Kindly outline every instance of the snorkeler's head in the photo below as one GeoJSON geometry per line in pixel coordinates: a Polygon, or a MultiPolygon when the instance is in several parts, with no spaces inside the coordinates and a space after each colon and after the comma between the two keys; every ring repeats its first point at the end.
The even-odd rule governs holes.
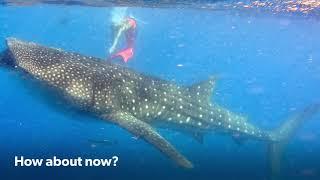
{"type": "Polygon", "coordinates": [[[132,28],[136,28],[137,24],[135,19],[129,16],[126,20],[126,23],[130,29],[132,26],[132,28]]]}

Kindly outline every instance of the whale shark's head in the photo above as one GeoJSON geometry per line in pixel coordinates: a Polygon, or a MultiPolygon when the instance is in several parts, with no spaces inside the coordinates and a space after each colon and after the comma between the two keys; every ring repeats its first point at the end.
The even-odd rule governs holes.
{"type": "Polygon", "coordinates": [[[81,58],[86,59],[86,57],[73,53],[68,53],[58,49],[43,46],[35,43],[22,41],[14,38],[8,38],[6,41],[7,49],[5,52],[4,62],[15,70],[24,72],[38,82],[53,90],[57,90],[58,94],[62,93],[64,97],[78,105],[85,106],[91,103],[92,98],[93,76],[92,70],[80,62],[81,58]]]}
{"type": "MultiPolygon", "coordinates": [[[[39,75],[40,72],[46,69],[50,66],[51,66],[60,62],[60,58],[54,54],[56,52],[54,51],[47,51],[46,48],[40,47],[36,44],[34,43],[21,41],[17,39],[13,38],[7,38],[6,41],[7,49],[3,54],[3,63],[12,67],[14,67],[22,70],[32,75],[39,75]]],[[[59,50],[55,51],[59,52],[59,50]]]]}
{"type": "Polygon", "coordinates": [[[11,51],[9,47],[10,38],[5,41],[6,47],[6,49],[5,50],[0,52],[0,64],[1,66],[10,67],[16,67],[16,61],[14,57],[12,55],[11,51]]]}

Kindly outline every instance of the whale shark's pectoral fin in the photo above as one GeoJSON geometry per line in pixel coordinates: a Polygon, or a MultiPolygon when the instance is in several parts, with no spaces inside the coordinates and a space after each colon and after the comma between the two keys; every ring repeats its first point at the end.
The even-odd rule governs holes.
{"type": "Polygon", "coordinates": [[[187,168],[191,168],[193,167],[192,163],[188,160],[181,154],[165,139],[158,133],[148,124],[136,118],[132,115],[129,113],[121,111],[117,111],[117,112],[107,115],[103,116],[104,119],[108,119],[122,127],[130,132],[134,135],[138,137],[142,138],[149,143],[153,145],[157,148],[163,153],[183,167],[187,168]]]}

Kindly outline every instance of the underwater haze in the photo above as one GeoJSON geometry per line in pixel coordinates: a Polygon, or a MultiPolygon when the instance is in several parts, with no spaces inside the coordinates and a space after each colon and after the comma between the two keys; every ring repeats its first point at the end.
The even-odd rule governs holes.
{"type": "MultiPolygon", "coordinates": [[[[126,12],[137,19],[137,36],[134,56],[128,63],[123,65],[140,72],[187,86],[207,79],[211,76],[216,76],[216,83],[211,101],[248,118],[249,122],[263,129],[271,130],[277,127],[289,117],[309,105],[320,102],[320,33],[319,9],[313,8],[311,12],[261,10],[254,6],[249,9],[244,4],[244,8],[204,9],[200,8],[127,7],[126,12]]],[[[184,155],[193,162],[194,168],[186,169],[180,167],[151,145],[118,126],[82,113],[74,112],[64,105],[58,108],[49,105],[44,99],[39,97],[38,85],[24,83],[28,77],[13,72],[6,68],[0,68],[0,179],[153,179],[157,180],[172,179],[204,180],[219,179],[234,180],[243,179],[266,180],[270,177],[268,163],[267,143],[250,139],[239,142],[230,136],[214,133],[206,133],[202,144],[187,134],[170,128],[157,128],[158,132],[169,141],[184,155]],[[54,156],[61,158],[111,158],[118,155],[117,167],[14,167],[14,156],[22,156],[32,158],[50,158],[54,156]]],[[[111,17],[115,7],[99,7],[36,4],[31,6],[0,6],[0,51],[6,50],[6,38],[12,37],[99,58],[106,61],[112,41],[111,17]]],[[[281,173],[282,179],[298,180],[303,179],[320,179],[320,112],[303,124],[289,141],[281,161],[281,173]]],[[[224,2],[223,7],[228,7],[228,2],[224,2]]],[[[242,5],[233,1],[229,4],[242,5]]]]}

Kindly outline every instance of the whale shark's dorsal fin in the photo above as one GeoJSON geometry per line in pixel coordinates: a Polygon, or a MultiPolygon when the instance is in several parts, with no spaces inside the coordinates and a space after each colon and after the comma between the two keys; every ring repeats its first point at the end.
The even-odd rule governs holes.
{"type": "Polygon", "coordinates": [[[210,76],[208,80],[203,81],[194,84],[189,87],[188,88],[188,89],[192,96],[197,96],[196,98],[200,100],[209,104],[210,104],[211,100],[211,99],[216,82],[216,77],[214,76],[210,76]]]}
{"type": "Polygon", "coordinates": [[[143,139],[154,146],[158,149],[176,162],[183,167],[188,168],[192,168],[193,166],[191,162],[187,159],[179,152],[165,139],[154,129],[148,124],[140,120],[135,117],[130,113],[123,111],[118,111],[107,115],[103,115],[102,118],[115,123],[121,127],[127,130],[135,136],[143,139]]]}

